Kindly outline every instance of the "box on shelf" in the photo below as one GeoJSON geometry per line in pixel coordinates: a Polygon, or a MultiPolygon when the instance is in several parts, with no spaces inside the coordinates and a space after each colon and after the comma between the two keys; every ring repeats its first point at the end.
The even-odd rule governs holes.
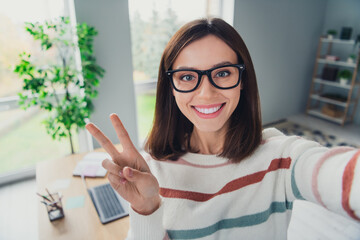
{"type": "Polygon", "coordinates": [[[334,105],[330,104],[325,104],[322,108],[322,113],[328,116],[336,118],[340,118],[343,117],[344,112],[341,109],[334,105]]]}
{"type": "Polygon", "coordinates": [[[325,59],[331,61],[337,61],[341,59],[337,56],[331,55],[327,55],[326,54],[325,59]]]}
{"type": "Polygon", "coordinates": [[[340,39],[345,40],[350,40],[351,38],[352,32],[352,28],[350,27],[342,27],[340,37],[340,39]]]}
{"type": "Polygon", "coordinates": [[[337,76],[338,72],[338,68],[335,67],[325,66],[323,69],[321,77],[323,80],[334,81],[336,81],[337,76]]]}

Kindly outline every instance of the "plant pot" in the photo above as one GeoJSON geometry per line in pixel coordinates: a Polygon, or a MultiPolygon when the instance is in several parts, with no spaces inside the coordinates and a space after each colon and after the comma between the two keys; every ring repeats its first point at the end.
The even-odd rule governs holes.
{"type": "Polygon", "coordinates": [[[340,84],[343,85],[348,85],[349,81],[349,79],[344,78],[340,78],[340,84]]]}
{"type": "Polygon", "coordinates": [[[347,60],[347,63],[353,64],[354,63],[354,59],[349,57],[347,60]]]}
{"type": "Polygon", "coordinates": [[[331,40],[335,37],[333,35],[329,34],[328,33],[327,37],[330,41],[331,40]]]}

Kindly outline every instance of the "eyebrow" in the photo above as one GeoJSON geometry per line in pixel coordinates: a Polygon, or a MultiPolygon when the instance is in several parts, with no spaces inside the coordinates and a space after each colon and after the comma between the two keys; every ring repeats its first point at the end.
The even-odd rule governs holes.
{"type": "MultiPolygon", "coordinates": [[[[222,66],[226,65],[235,64],[228,61],[224,61],[222,62],[218,63],[212,66],[211,68],[219,67],[222,66]]],[[[191,69],[198,70],[197,68],[184,66],[178,66],[180,67],[176,68],[176,70],[183,69],[191,69]]]]}

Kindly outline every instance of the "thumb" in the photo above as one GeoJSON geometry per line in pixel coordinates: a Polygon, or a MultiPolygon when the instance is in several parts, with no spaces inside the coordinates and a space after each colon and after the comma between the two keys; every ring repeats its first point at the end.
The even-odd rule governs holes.
{"type": "Polygon", "coordinates": [[[128,167],[124,167],[123,170],[123,175],[126,179],[126,180],[130,182],[134,182],[139,180],[139,178],[144,177],[144,173],[142,173],[142,172],[132,168],[128,167]]]}

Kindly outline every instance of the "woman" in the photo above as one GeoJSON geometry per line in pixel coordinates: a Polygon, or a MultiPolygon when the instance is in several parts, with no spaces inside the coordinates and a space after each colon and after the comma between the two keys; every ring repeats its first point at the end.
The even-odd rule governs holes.
{"type": "Polygon", "coordinates": [[[291,216],[292,204],[295,199],[304,199],[320,204],[329,209],[357,220],[360,215],[360,174],[355,170],[360,153],[359,149],[344,147],[328,149],[315,142],[305,140],[296,136],[288,137],[275,129],[266,129],[262,131],[257,84],[252,61],[244,42],[235,30],[222,19],[196,20],[185,25],[172,37],[165,49],[160,63],[154,124],[145,146],[147,153],[142,156],[137,152],[120,120],[116,114],[109,116],[124,150],[119,152],[103,133],[92,123],[85,126],[111,156],[113,161],[105,160],[102,165],[109,171],[108,179],[115,190],[131,204],[129,239],[282,239],[286,239],[288,226],[291,216]]]}

